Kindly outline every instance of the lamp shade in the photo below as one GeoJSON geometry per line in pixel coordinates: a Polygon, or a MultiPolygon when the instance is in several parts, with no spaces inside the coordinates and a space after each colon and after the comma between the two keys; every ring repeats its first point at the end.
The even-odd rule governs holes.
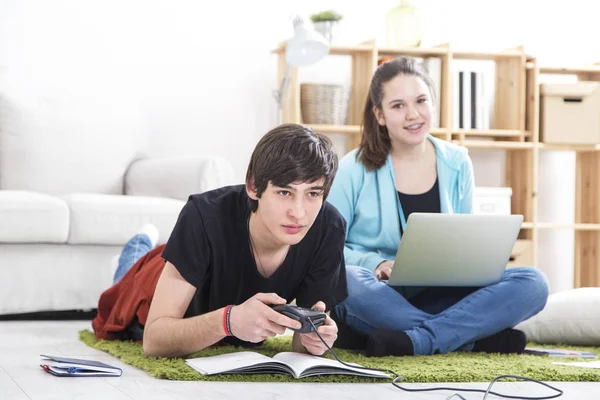
{"type": "Polygon", "coordinates": [[[286,46],[286,59],[289,64],[295,67],[300,67],[309,65],[317,62],[324,58],[329,52],[329,45],[323,36],[316,31],[306,28],[301,18],[295,18],[294,23],[295,30],[293,37],[288,40],[286,46]]]}

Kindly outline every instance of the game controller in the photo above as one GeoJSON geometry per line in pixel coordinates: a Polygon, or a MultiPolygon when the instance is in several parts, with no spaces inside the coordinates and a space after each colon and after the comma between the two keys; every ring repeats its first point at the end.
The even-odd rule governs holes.
{"type": "Polygon", "coordinates": [[[271,305],[272,309],[294,320],[299,321],[302,325],[300,329],[289,328],[298,333],[309,333],[313,331],[313,327],[310,322],[311,320],[316,328],[324,324],[326,316],[326,314],[322,311],[305,308],[292,305],[285,304],[283,305],[271,305]]]}

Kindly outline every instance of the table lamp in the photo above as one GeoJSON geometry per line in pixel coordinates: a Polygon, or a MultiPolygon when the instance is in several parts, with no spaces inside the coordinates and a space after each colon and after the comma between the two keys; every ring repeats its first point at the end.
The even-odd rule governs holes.
{"type": "Polygon", "coordinates": [[[282,104],[288,87],[291,68],[311,65],[323,59],[329,52],[329,45],[324,37],[319,33],[304,26],[304,22],[301,17],[297,16],[293,19],[294,31],[294,35],[286,42],[286,70],[279,89],[273,93],[278,105],[278,125],[282,124],[282,104]]]}

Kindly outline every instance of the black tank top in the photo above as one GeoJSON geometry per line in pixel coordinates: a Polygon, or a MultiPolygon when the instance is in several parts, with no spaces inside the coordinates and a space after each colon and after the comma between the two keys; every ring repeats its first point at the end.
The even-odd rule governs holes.
{"type": "MultiPolygon", "coordinates": [[[[439,185],[437,177],[434,185],[427,192],[419,194],[408,194],[397,192],[404,214],[405,220],[408,220],[409,215],[414,212],[437,213],[441,212],[439,185]]],[[[400,225],[401,234],[403,234],[403,230],[401,224],[400,225]]]]}

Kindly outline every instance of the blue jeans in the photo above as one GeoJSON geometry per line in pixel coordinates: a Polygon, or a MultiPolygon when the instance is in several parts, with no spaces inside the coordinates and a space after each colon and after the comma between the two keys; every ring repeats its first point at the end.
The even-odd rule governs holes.
{"type": "Polygon", "coordinates": [[[373,329],[383,329],[404,331],[412,341],[415,355],[427,355],[437,353],[447,353],[455,350],[472,351],[474,342],[512,327],[536,314],[544,308],[549,294],[549,285],[545,275],[533,267],[513,267],[506,269],[503,277],[499,283],[480,288],[448,287],[434,287],[426,288],[411,297],[406,298],[399,292],[408,293],[411,288],[394,288],[378,280],[370,270],[356,266],[346,266],[349,297],[333,309],[335,316],[356,331],[367,336],[373,329]]]}
{"type": "Polygon", "coordinates": [[[152,244],[149,238],[146,234],[136,234],[125,244],[119,258],[118,266],[113,277],[113,284],[118,283],[137,261],[152,249],[152,244]]]}

